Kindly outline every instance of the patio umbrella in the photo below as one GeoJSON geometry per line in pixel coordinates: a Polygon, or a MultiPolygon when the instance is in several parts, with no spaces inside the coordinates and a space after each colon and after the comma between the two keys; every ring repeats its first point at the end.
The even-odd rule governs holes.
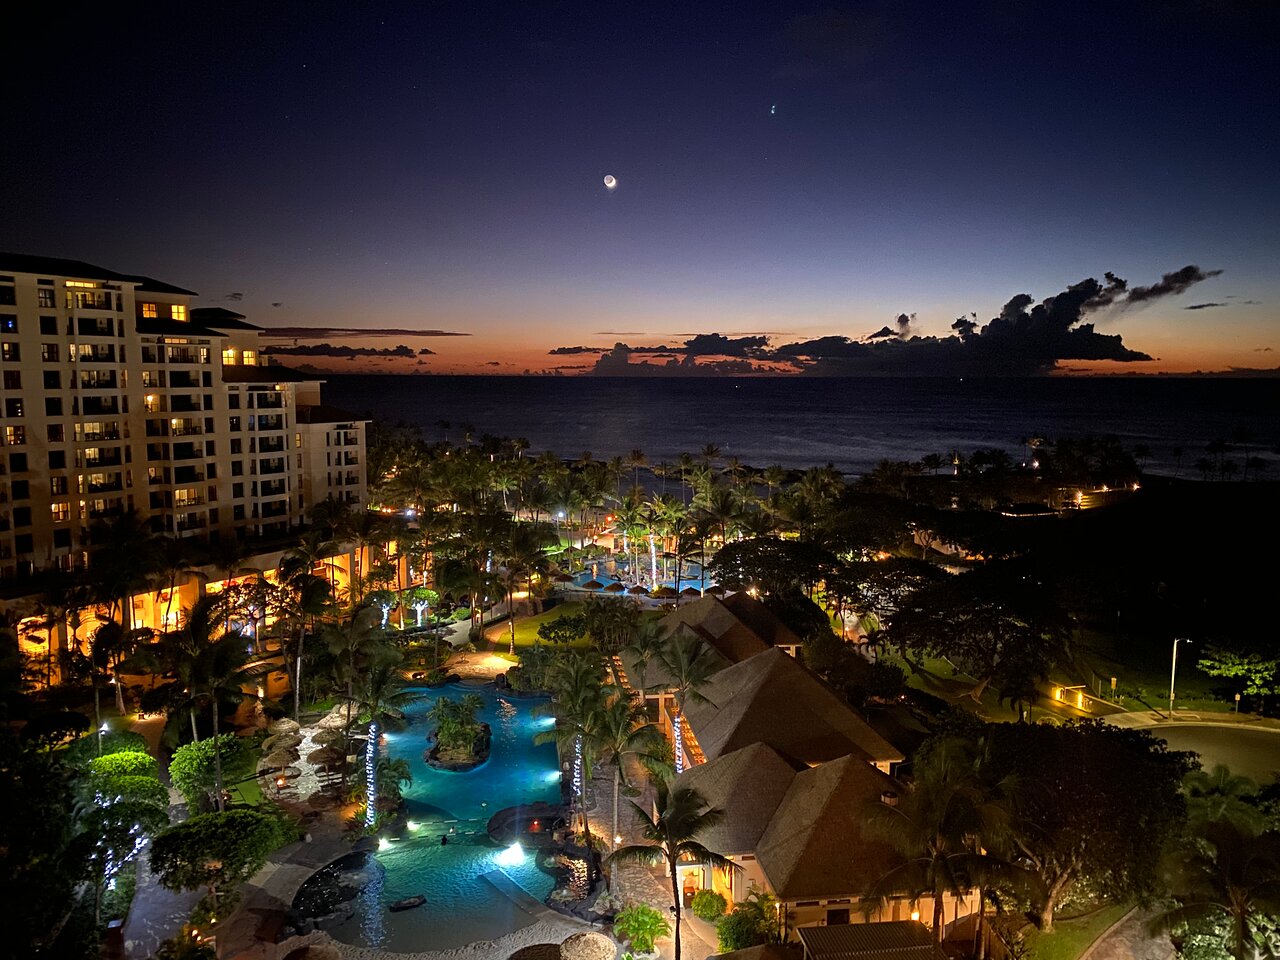
{"type": "Polygon", "coordinates": [[[555,575],[553,579],[558,583],[572,583],[574,578],[569,574],[561,572],[555,575]]]}
{"type": "Polygon", "coordinates": [[[347,709],[344,707],[334,709],[334,710],[319,721],[318,726],[325,729],[344,729],[348,724],[347,709]]]}
{"type": "Polygon", "coordinates": [[[603,588],[604,592],[609,593],[613,593],[615,594],[625,592],[625,587],[620,581],[614,581],[603,588]]]}
{"type": "Polygon", "coordinates": [[[277,776],[287,779],[296,779],[302,775],[302,771],[300,767],[290,765],[279,772],[277,776]]]}
{"type": "Polygon", "coordinates": [[[277,750],[264,758],[262,762],[265,766],[281,768],[287,767],[298,760],[299,756],[297,750],[277,750]]]}
{"type": "Polygon", "coordinates": [[[663,599],[670,599],[678,596],[677,592],[672,587],[663,585],[651,591],[650,596],[654,598],[663,599]]]}
{"type": "Polygon", "coordinates": [[[295,749],[303,742],[303,738],[297,734],[285,733],[268,738],[263,741],[261,749],[264,754],[270,753],[280,749],[289,750],[295,749]]]}
{"type": "Polygon", "coordinates": [[[338,764],[345,760],[345,753],[336,747],[328,746],[314,751],[307,755],[307,762],[312,764],[326,767],[338,764]]]}
{"type": "Polygon", "coordinates": [[[721,596],[725,594],[725,588],[717,584],[715,584],[706,588],[705,593],[712,595],[721,596]]]}
{"type": "Polygon", "coordinates": [[[339,743],[344,739],[343,735],[339,730],[333,729],[322,729],[312,736],[313,743],[319,746],[327,746],[339,743]]]}
{"type": "Polygon", "coordinates": [[[592,590],[599,590],[603,588],[603,584],[596,580],[590,580],[581,585],[583,589],[592,590]]]}
{"type": "Polygon", "coordinates": [[[649,594],[649,590],[642,585],[637,584],[629,589],[627,592],[632,595],[640,596],[649,594]]]}
{"type": "Polygon", "coordinates": [[[300,725],[294,720],[287,718],[282,718],[274,721],[268,725],[267,729],[268,733],[274,735],[294,733],[295,735],[300,729],[300,725]]]}
{"type": "Polygon", "coordinates": [[[680,591],[680,596],[700,596],[701,592],[698,588],[690,586],[685,588],[680,591]]]}

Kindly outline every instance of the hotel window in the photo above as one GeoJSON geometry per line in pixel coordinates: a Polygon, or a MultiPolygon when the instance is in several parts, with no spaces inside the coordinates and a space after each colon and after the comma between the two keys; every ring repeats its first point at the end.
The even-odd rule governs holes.
{"type": "Polygon", "coordinates": [[[174,321],[186,321],[187,317],[187,309],[185,305],[173,304],[175,305],[171,305],[171,316],[174,321]]]}
{"type": "Polygon", "coordinates": [[[257,352],[254,350],[245,350],[243,353],[243,363],[247,365],[257,365],[257,352]]]}
{"type": "Polygon", "coordinates": [[[46,343],[41,345],[41,353],[42,361],[47,362],[58,362],[59,358],[59,348],[58,344],[46,343]]]}
{"type": "Polygon", "coordinates": [[[22,418],[24,415],[24,405],[21,398],[9,398],[5,400],[5,413],[7,418],[22,418]]]}
{"type": "Polygon", "coordinates": [[[7,285],[0,286],[0,304],[7,305],[16,305],[16,292],[15,287],[7,285]]]}
{"type": "Polygon", "coordinates": [[[71,508],[69,503],[61,502],[56,502],[51,504],[51,513],[53,522],[61,522],[70,520],[71,516],[71,508]]]}
{"type": "Polygon", "coordinates": [[[51,495],[66,495],[68,487],[66,477],[52,477],[50,480],[51,495]]]}
{"type": "Polygon", "coordinates": [[[62,398],[58,397],[45,397],[45,411],[47,416],[54,417],[61,416],[63,408],[62,398]]]}
{"type": "Polygon", "coordinates": [[[224,365],[236,365],[237,361],[237,351],[233,348],[229,347],[222,351],[222,361],[224,365]]]}
{"type": "Polygon", "coordinates": [[[61,379],[59,371],[51,371],[47,370],[42,373],[43,379],[43,385],[46,390],[56,390],[61,388],[61,379]]]}
{"type": "Polygon", "coordinates": [[[6,390],[21,390],[21,376],[19,371],[7,370],[3,374],[3,385],[6,390]]]}
{"type": "MultiPolygon", "coordinates": [[[[0,315],[0,332],[17,334],[18,330],[18,321],[16,315],[0,315]]],[[[1,291],[5,288],[0,288],[1,291]]]]}
{"type": "Polygon", "coordinates": [[[7,445],[12,446],[25,445],[26,441],[25,426],[7,425],[5,428],[5,441],[7,445]]]}
{"type": "Polygon", "coordinates": [[[61,424],[49,424],[47,427],[47,438],[50,443],[60,443],[65,441],[65,427],[61,424]]]}
{"type": "Polygon", "coordinates": [[[26,453],[15,453],[10,455],[10,473],[25,473],[28,469],[28,458],[26,453]]]}
{"type": "Polygon", "coordinates": [[[53,308],[56,306],[55,299],[55,291],[51,289],[42,288],[37,290],[38,296],[38,306],[42,308],[53,308]]]}
{"type": "Polygon", "coordinates": [[[57,317],[53,316],[41,316],[39,322],[39,327],[41,335],[57,335],[57,317]]]}
{"type": "Polygon", "coordinates": [[[50,451],[48,455],[48,465],[49,469],[66,469],[66,452],[61,450],[56,451],[50,451]]]}
{"type": "Polygon", "coordinates": [[[15,362],[20,360],[20,352],[19,345],[15,343],[5,342],[0,344],[0,360],[11,362],[15,362]]]}
{"type": "Polygon", "coordinates": [[[18,507],[13,510],[13,522],[15,527],[27,527],[31,526],[31,509],[28,507],[18,507]]]}
{"type": "Polygon", "coordinates": [[[141,304],[142,316],[145,318],[157,318],[157,305],[154,303],[145,302],[141,304]]]}
{"type": "Polygon", "coordinates": [[[160,406],[158,395],[150,394],[144,397],[144,411],[151,413],[159,412],[160,406]]]}
{"type": "Polygon", "coordinates": [[[12,482],[11,489],[13,500],[25,500],[29,498],[29,481],[25,480],[16,480],[12,482]]]}

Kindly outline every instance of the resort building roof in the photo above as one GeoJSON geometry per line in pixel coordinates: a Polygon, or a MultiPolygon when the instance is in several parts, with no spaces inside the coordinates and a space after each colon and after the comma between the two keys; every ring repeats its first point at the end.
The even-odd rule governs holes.
{"type": "Polygon", "coordinates": [[[802,643],[801,638],[760,600],[743,591],[738,591],[727,595],[719,602],[743,624],[749,628],[762,640],[769,645],[795,647],[802,643]]]}
{"type": "Polygon", "coordinates": [[[903,761],[904,755],[880,736],[822,680],[779,648],[772,648],[718,672],[702,691],[705,701],[690,702],[684,711],[707,758],[718,757],[755,743],[766,743],[791,762],[812,765],[851,755],[866,763],[886,765],[903,761]]]}
{"type": "Polygon", "coordinates": [[[709,848],[725,854],[739,854],[754,851],[796,776],[796,768],[767,745],[757,743],[705,763],[688,768],[680,777],[679,785],[694,788],[711,807],[724,812],[722,818],[700,835],[699,840],[709,848]]]}
{"type": "Polygon", "coordinates": [[[914,920],[842,925],[802,927],[796,930],[804,949],[805,960],[944,960],[945,954],[933,941],[931,933],[922,922],[914,920]]]}
{"type": "Polygon", "coordinates": [[[862,810],[872,803],[879,803],[886,792],[897,794],[901,789],[895,780],[852,755],[797,773],[754,852],[779,899],[787,901],[844,896],[867,888],[901,861],[884,842],[867,839],[862,832],[862,810]]]}
{"type": "Polygon", "coordinates": [[[682,624],[695,629],[731,662],[740,662],[772,646],[797,646],[801,641],[764,604],[740,591],[724,598],[708,595],[674,610],[663,619],[662,624],[671,630],[682,624]]]}
{"type": "Polygon", "coordinates": [[[713,955],[719,960],[803,960],[803,951],[801,945],[794,942],[780,944],[776,943],[762,944],[734,951],[713,955]]]}

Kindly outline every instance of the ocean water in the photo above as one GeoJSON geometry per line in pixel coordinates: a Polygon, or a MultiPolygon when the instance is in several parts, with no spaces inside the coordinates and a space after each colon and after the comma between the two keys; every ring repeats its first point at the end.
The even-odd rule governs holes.
{"type": "Polygon", "coordinates": [[[461,440],[464,430],[529,439],[532,448],[575,458],[588,451],[599,460],[641,449],[652,462],[669,461],[710,444],[754,467],[776,464],[800,468],[831,463],[846,473],[862,473],[883,459],[914,460],[928,454],[999,446],[1022,459],[1026,438],[1116,434],[1129,446],[1144,444],[1152,450],[1146,469],[1192,478],[1206,444],[1244,427],[1256,436],[1249,450],[1272,461],[1269,477],[1280,476],[1275,448],[1280,442],[1280,379],[1157,378],[915,379],[490,377],[486,376],[330,376],[325,389],[326,402],[355,412],[418,425],[429,438],[461,440]]]}
{"type": "Polygon", "coordinates": [[[551,717],[534,716],[533,709],[546,698],[504,698],[490,685],[453,684],[433,689],[414,689],[423,698],[408,709],[408,729],[387,734],[387,754],[408,761],[414,781],[403,791],[409,820],[418,826],[375,854],[384,871],[353,903],[354,917],[329,932],[343,942],[401,952],[448,949],[493,938],[531,924],[534,920],[482,876],[498,868],[540,902],[554,887],[554,875],[540,868],[532,851],[515,862],[497,859],[503,851],[491,842],[486,831],[488,819],[503,808],[526,802],[560,803],[561,790],[555,745],[534,745],[534,736],[552,725],[551,717]],[[460,774],[432,769],[424,761],[428,735],[433,725],[425,716],[439,697],[457,698],[468,693],[478,693],[485,703],[478,717],[492,726],[491,758],[477,769],[460,774]],[[388,912],[387,904],[419,894],[427,896],[423,906],[395,913],[388,912]],[[439,839],[447,833],[451,841],[442,847],[439,839]]]}

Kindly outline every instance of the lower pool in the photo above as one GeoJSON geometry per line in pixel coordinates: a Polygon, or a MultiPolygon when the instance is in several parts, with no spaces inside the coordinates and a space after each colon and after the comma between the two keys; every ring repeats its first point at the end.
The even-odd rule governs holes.
{"type": "Polygon", "coordinates": [[[553,873],[539,865],[537,851],[514,855],[490,843],[486,830],[488,819],[497,811],[523,802],[559,802],[561,794],[557,752],[554,744],[534,745],[534,735],[553,726],[552,718],[532,714],[545,698],[505,697],[491,685],[476,686],[463,683],[416,691],[423,698],[408,709],[409,727],[386,736],[386,753],[409,762],[414,782],[404,790],[410,827],[399,837],[381,845],[375,856],[383,867],[353,903],[356,912],[347,922],[328,931],[342,942],[400,952],[440,950],[494,938],[531,924],[535,919],[483,875],[499,869],[535,899],[542,902],[554,887],[553,873]],[[491,725],[493,738],[490,759],[474,771],[455,773],[431,769],[423,760],[432,723],[425,716],[439,697],[458,698],[471,692],[485,701],[479,717],[491,725]],[[400,912],[389,912],[388,904],[420,894],[427,898],[424,905],[400,912]]]}

